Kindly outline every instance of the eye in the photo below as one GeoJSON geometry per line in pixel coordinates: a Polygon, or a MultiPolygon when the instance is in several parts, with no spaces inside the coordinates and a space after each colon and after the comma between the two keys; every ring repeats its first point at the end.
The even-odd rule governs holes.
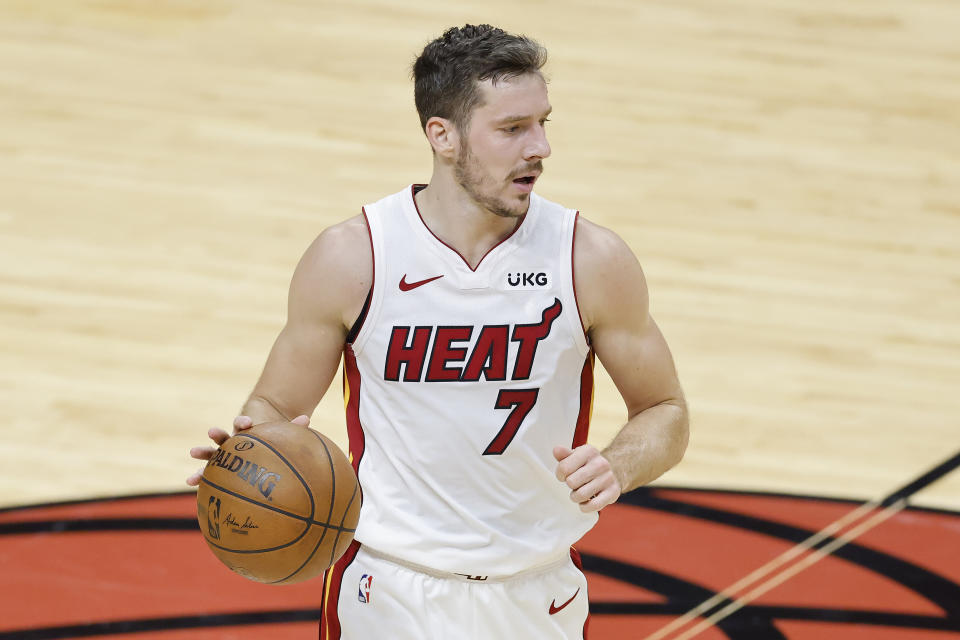
{"type": "Polygon", "coordinates": [[[545,125],[546,123],[552,121],[548,118],[545,118],[540,121],[541,126],[545,125]]]}
{"type": "Polygon", "coordinates": [[[508,127],[504,127],[502,130],[507,133],[515,133],[519,131],[520,127],[517,125],[513,125],[508,127]]]}

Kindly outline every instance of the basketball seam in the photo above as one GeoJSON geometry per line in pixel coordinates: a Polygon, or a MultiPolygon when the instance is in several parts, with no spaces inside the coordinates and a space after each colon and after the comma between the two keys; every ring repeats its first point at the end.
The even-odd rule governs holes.
{"type": "MultiPolygon", "coordinates": [[[[341,516],[339,526],[334,527],[337,531],[331,550],[330,558],[327,567],[332,567],[335,563],[334,555],[335,555],[339,539],[344,531],[351,532],[355,532],[356,529],[342,527],[344,522],[360,489],[359,480],[354,486],[354,490],[348,503],[341,516]]],[[[319,546],[319,542],[311,555],[311,559],[319,546]]]]}
{"type": "Polygon", "coordinates": [[[350,511],[350,510],[360,488],[358,482],[351,496],[351,498],[342,516],[331,555],[330,565],[334,563],[333,555],[335,552],[337,544],[343,531],[348,530],[343,527],[343,523],[350,511]]]}
{"type": "MultiPolygon", "coordinates": [[[[205,478],[201,478],[202,482],[216,489],[233,496],[252,503],[253,504],[276,512],[280,514],[305,523],[309,525],[317,525],[332,529],[340,529],[335,525],[325,523],[312,519],[268,505],[257,502],[252,499],[232,491],[215,483],[211,482],[205,478]]],[[[345,528],[346,531],[353,531],[353,529],[345,528]]]]}
{"type": "Polygon", "coordinates": [[[302,484],[310,499],[310,515],[306,518],[312,521],[315,514],[315,503],[312,492],[307,482],[290,462],[275,448],[267,442],[262,439],[250,434],[236,434],[239,436],[251,439],[261,443],[275,454],[284,464],[288,466],[302,484]]]}
{"type": "MultiPolygon", "coordinates": [[[[306,527],[296,538],[282,545],[274,547],[243,550],[226,547],[211,541],[205,536],[207,543],[214,547],[230,553],[245,554],[263,553],[270,552],[286,548],[298,542],[308,533],[310,528],[314,525],[324,527],[324,529],[337,529],[337,527],[328,523],[323,523],[312,519],[308,520],[301,516],[291,513],[286,512],[277,508],[254,501],[209,481],[202,477],[202,482],[220,491],[249,502],[254,505],[272,510],[283,515],[287,516],[305,523],[306,527]]],[[[356,530],[347,530],[351,532],[356,530]]]]}
{"type": "MultiPolygon", "coordinates": [[[[336,488],[336,475],[331,454],[327,445],[322,436],[313,430],[308,431],[317,438],[323,446],[328,459],[328,467],[330,471],[331,483],[331,495],[330,504],[328,512],[327,522],[321,535],[314,548],[301,565],[290,574],[270,583],[273,584],[280,583],[290,579],[306,567],[314,556],[326,537],[335,502],[336,488]]],[[[339,536],[339,531],[334,542],[334,549],[339,536]]]]}

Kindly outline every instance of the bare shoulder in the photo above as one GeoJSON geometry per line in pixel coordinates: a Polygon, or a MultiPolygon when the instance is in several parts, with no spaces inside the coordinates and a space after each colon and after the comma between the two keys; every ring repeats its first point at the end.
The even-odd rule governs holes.
{"type": "Polygon", "coordinates": [[[352,272],[365,267],[372,274],[370,242],[366,222],[362,215],[357,215],[323,230],[312,243],[305,253],[303,262],[310,268],[322,266],[324,271],[338,270],[342,269],[352,272]]]}
{"type": "Polygon", "coordinates": [[[345,326],[349,326],[359,313],[372,283],[373,273],[372,256],[367,225],[362,215],[358,215],[323,230],[306,250],[295,271],[290,290],[290,310],[299,309],[312,314],[335,315],[345,326]]]}
{"type": "Polygon", "coordinates": [[[596,263],[601,266],[618,261],[637,262],[636,258],[632,251],[617,233],[607,228],[590,221],[581,215],[577,217],[576,242],[577,260],[590,264],[596,263]]]}
{"type": "Polygon", "coordinates": [[[588,331],[606,318],[627,315],[645,316],[649,305],[647,285],[638,259],[623,239],[614,231],[587,220],[581,214],[577,221],[574,250],[574,271],[577,295],[582,319],[588,331]]]}

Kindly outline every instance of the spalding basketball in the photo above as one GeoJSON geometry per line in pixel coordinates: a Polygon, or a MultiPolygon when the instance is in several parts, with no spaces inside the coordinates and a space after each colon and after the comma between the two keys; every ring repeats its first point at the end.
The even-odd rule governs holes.
{"type": "Polygon", "coordinates": [[[336,562],[350,544],[358,521],[361,499],[358,481],[350,462],[334,443],[317,431],[284,422],[260,424],[234,435],[223,443],[206,465],[197,494],[198,520],[205,539],[215,555],[233,571],[252,580],[267,583],[294,583],[318,576],[336,562]]]}

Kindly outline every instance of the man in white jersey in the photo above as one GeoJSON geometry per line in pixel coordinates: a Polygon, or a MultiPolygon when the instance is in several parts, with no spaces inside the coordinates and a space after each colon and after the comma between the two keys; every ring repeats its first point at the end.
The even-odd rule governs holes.
{"type": "MultiPolygon", "coordinates": [[[[547,52],[535,42],[486,25],[450,29],[426,47],[414,65],[416,106],[435,161],[429,185],[413,185],[364,208],[362,214],[323,231],[303,256],[291,281],[288,319],[234,428],[283,419],[305,427],[343,358],[350,452],[364,493],[354,544],[324,578],[320,638],[583,639],[588,612],[586,582],[570,546],[596,522],[596,513],[626,492],[654,480],[680,460],[687,444],[687,411],[670,352],[650,314],[645,279],[634,254],[616,234],[532,193],[550,150],[544,127],[551,109],[542,70],[547,52]],[[586,443],[595,353],[623,395],[629,419],[603,452],[586,443]]],[[[196,447],[190,455],[208,460],[214,448],[196,447]]],[[[208,434],[219,445],[229,434],[214,428],[208,434]]]]}

